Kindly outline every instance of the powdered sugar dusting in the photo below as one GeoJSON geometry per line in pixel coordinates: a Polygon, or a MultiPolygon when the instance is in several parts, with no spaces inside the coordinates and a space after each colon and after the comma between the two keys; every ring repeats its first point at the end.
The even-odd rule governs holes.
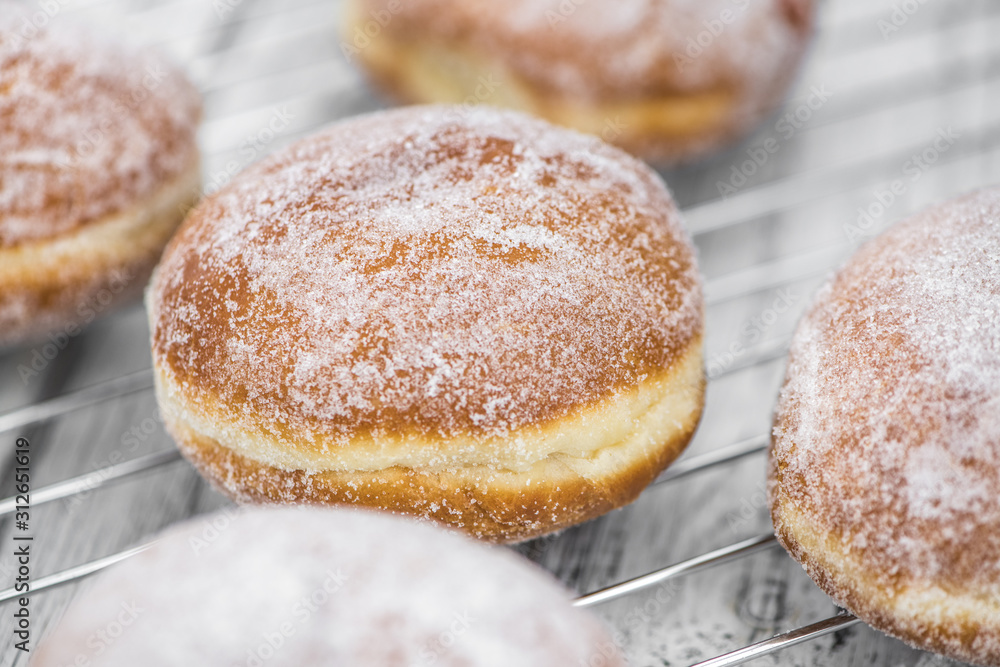
{"type": "Polygon", "coordinates": [[[72,664],[79,654],[93,659],[91,638],[117,619],[127,619],[126,630],[103,646],[98,662],[104,667],[145,664],[201,666],[264,664],[275,667],[308,665],[486,667],[577,667],[595,658],[612,667],[624,664],[603,628],[587,614],[570,606],[568,596],[547,576],[509,552],[481,545],[435,528],[383,514],[356,511],[283,508],[204,516],[172,529],[151,549],[115,567],[71,608],[32,663],[38,666],[72,664]]]}
{"type": "MultiPolygon", "coordinates": [[[[626,0],[514,0],[500,3],[487,0],[413,0],[395,4],[386,30],[401,35],[421,35],[448,40],[462,39],[492,54],[542,90],[580,99],[616,98],[627,100],[650,94],[687,91],[736,85],[752,95],[757,106],[765,106],[802,50],[809,33],[813,8],[810,0],[626,0]]],[[[366,13],[388,12],[389,0],[365,0],[366,13]]]]}
{"type": "Polygon", "coordinates": [[[701,331],[701,291],[692,250],[668,191],[648,167],[597,140],[511,112],[419,106],[338,124],[253,168],[195,210],[167,252],[153,287],[154,354],[180,376],[220,396],[237,423],[268,431],[281,440],[290,427],[346,439],[357,432],[502,433],[604,398],[667,368],[701,331]]]}
{"type": "Polygon", "coordinates": [[[864,247],[822,292],[796,334],[787,379],[778,408],[773,455],[783,468],[782,492],[828,530],[843,535],[845,546],[871,565],[876,575],[956,582],[1000,595],[1000,448],[1000,189],[981,191],[915,216],[864,247]]]}
{"type": "Polygon", "coordinates": [[[0,247],[49,238],[131,207],[189,169],[198,154],[194,134],[201,111],[197,92],[174,67],[152,52],[109,43],[89,32],[60,25],[57,19],[36,34],[25,30],[21,5],[0,2],[0,247]]]}

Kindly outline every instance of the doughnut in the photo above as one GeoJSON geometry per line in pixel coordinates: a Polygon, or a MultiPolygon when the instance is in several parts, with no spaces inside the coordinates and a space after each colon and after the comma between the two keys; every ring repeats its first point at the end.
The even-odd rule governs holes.
{"type": "Polygon", "coordinates": [[[73,602],[57,627],[42,641],[31,667],[58,667],[81,664],[120,667],[149,664],[215,667],[225,665],[284,667],[350,665],[356,667],[492,667],[502,665],[536,667],[625,666],[619,650],[599,621],[571,605],[568,594],[546,573],[507,550],[379,512],[286,507],[222,513],[194,519],[166,531],[151,548],[105,572],[92,588],[73,602]]]}
{"type": "Polygon", "coordinates": [[[972,193],[912,217],[863,246],[821,292],[795,333],[787,374],[776,411],[769,470],[769,501],[777,538],[823,590],[868,624],[913,646],[984,666],[1000,664],[1000,437],[1000,188],[972,193]]]}
{"type": "Polygon", "coordinates": [[[0,348],[48,335],[63,339],[73,336],[98,315],[140,295],[165,244],[199,194],[200,168],[195,135],[201,112],[199,94],[177,69],[150,50],[117,44],[84,29],[60,25],[56,19],[41,29],[16,5],[0,2],[0,348]]]}
{"type": "Polygon", "coordinates": [[[556,123],[600,136],[639,156],[663,164],[694,161],[743,137],[782,102],[783,96],[800,63],[812,31],[814,8],[812,0],[709,0],[702,2],[671,0],[474,0],[349,0],[340,49],[348,61],[361,66],[375,85],[392,99],[406,103],[491,104],[526,111],[556,123]]]}
{"type": "Polygon", "coordinates": [[[701,283],[690,242],[672,198],[658,176],[641,162],[599,140],[511,111],[430,106],[399,109],[340,122],[249,169],[193,210],[165,252],[147,295],[158,402],[166,425],[182,451],[205,476],[238,502],[358,504],[432,518],[487,540],[516,542],[581,522],[629,502],[685,447],[700,417],[704,391],[701,283]]]}

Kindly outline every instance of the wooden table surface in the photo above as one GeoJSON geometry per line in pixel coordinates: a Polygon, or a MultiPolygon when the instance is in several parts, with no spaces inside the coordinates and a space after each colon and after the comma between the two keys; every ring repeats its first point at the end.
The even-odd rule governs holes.
{"type": "MultiPolygon", "coordinates": [[[[782,347],[820,281],[859,244],[858,232],[869,234],[931,203],[1000,179],[1000,115],[988,112],[1000,98],[1000,6],[987,0],[829,0],[821,5],[820,32],[785,108],[743,144],[700,165],[663,173],[683,208],[698,246],[709,295],[707,353],[711,380],[703,423],[686,457],[768,432],[771,408],[783,373],[783,358],[767,353],[782,347]],[[906,178],[906,191],[864,230],[858,224],[858,209],[869,207],[893,180],[906,178]],[[916,174],[907,170],[907,160],[931,147],[939,133],[951,133],[954,141],[916,174]],[[751,151],[773,137],[779,149],[756,170],[744,166],[751,151]],[[719,182],[730,182],[735,170],[754,171],[730,196],[721,197],[719,182]],[[798,118],[792,132],[777,124],[786,113],[798,118]]],[[[332,120],[382,106],[340,53],[339,4],[330,0],[93,0],[52,2],[61,8],[53,20],[85,20],[161,46],[183,63],[205,94],[206,118],[201,135],[207,184],[220,184],[231,161],[240,167],[332,120]],[[272,137],[262,131],[277,116],[285,126],[272,137]]],[[[764,457],[759,454],[648,489],[634,505],[561,534],[517,547],[577,591],[584,593],[771,530],[763,499],[764,457]]],[[[831,615],[837,608],[779,548],[774,548],[594,609],[621,633],[633,666],[686,665],[831,615]]],[[[186,517],[227,505],[185,462],[175,462],[129,480],[33,508],[35,578],[121,550],[186,517]]],[[[0,496],[13,494],[12,454],[16,436],[31,439],[34,488],[173,446],[160,426],[151,391],[141,390],[49,421],[0,433],[0,496]]],[[[37,362],[38,345],[0,352],[0,413],[150,366],[142,307],[137,305],[104,319],[69,344],[36,375],[23,380],[17,368],[37,362]]],[[[949,661],[915,651],[862,625],[758,660],[759,665],[941,665],[949,661]]],[[[34,642],[56,621],[70,599],[89,584],[85,582],[39,593],[31,601],[34,642]]],[[[26,664],[25,655],[11,648],[12,616],[0,609],[0,667],[26,664]]],[[[0,525],[0,587],[13,583],[12,524],[6,518],[0,525]]]]}

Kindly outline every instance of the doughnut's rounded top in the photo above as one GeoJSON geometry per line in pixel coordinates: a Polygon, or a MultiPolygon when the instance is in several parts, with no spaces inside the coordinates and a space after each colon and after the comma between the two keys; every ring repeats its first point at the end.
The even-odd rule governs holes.
{"type": "Polygon", "coordinates": [[[61,24],[58,15],[38,29],[40,11],[28,12],[16,4],[0,2],[0,248],[49,239],[130,208],[188,169],[197,158],[195,134],[201,111],[199,94],[176,68],[153,52],[113,43],[87,31],[61,24]]]}
{"type": "MultiPolygon", "coordinates": [[[[1000,188],[977,192],[919,214],[865,245],[823,290],[795,334],[787,377],[778,406],[772,457],[771,495],[811,520],[818,534],[827,535],[857,560],[882,591],[901,591],[912,585],[932,585],[943,591],[971,591],[1000,600],[1000,391],[1000,188]]],[[[779,513],[775,515],[779,535],[785,530],[779,513]]]]}
{"type": "Polygon", "coordinates": [[[364,0],[360,22],[371,24],[370,32],[387,28],[396,34],[432,35],[444,40],[467,42],[497,56],[511,70],[540,89],[575,98],[633,100],[673,92],[679,94],[708,89],[734,89],[760,96],[759,103],[777,93],[791,62],[797,59],[813,28],[813,0],[510,0],[502,3],[489,0],[364,0]]]}
{"type": "Polygon", "coordinates": [[[222,513],[199,517],[167,531],[152,548],[108,570],[72,607],[34,655],[33,667],[72,665],[80,654],[102,667],[120,667],[144,664],[206,666],[264,664],[271,667],[341,665],[360,667],[406,667],[425,664],[446,667],[572,667],[593,664],[621,667],[625,664],[604,629],[588,614],[572,607],[567,594],[547,575],[508,551],[488,547],[428,525],[379,513],[344,510],[285,508],[222,513]],[[121,628],[108,643],[93,639],[116,623],[121,628]]]}
{"type": "Polygon", "coordinates": [[[168,248],[150,292],[154,359],[182,385],[213,403],[222,402],[234,421],[279,435],[319,433],[336,438],[365,434],[496,434],[564,415],[637,385],[669,368],[701,334],[701,291],[693,251],[671,196],[653,171],[627,154],[592,138],[513,112],[453,107],[412,107],[342,122],[254,166],[194,210],[168,248]]]}

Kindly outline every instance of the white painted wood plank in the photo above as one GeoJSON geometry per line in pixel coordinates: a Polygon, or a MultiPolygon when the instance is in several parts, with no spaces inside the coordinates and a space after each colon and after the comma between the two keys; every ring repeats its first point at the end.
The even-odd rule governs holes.
{"type": "MultiPolygon", "coordinates": [[[[787,338],[826,268],[799,278],[803,252],[834,265],[852,249],[844,228],[884,185],[900,175],[906,158],[932,141],[937,127],[958,127],[963,136],[888,209],[879,224],[907,215],[926,204],[1000,179],[1000,128],[992,111],[1000,100],[1000,14],[988,0],[927,1],[895,32],[883,37],[878,21],[891,19],[895,0],[824,2],[821,33],[784,109],[743,144],[702,164],[664,172],[696,231],[704,272],[721,294],[752,278],[794,278],[788,283],[718,302],[708,308],[707,359],[725,368],[734,345],[771,345],[787,338]],[[779,117],[809,103],[810,88],[825,85],[835,92],[728,200],[720,200],[717,186],[747,159],[747,152],[775,133],[779,117]],[[793,300],[789,309],[773,318],[767,312],[782,295],[793,300]]],[[[183,62],[206,93],[206,122],[202,134],[208,178],[231,161],[247,166],[240,150],[248,135],[265,128],[277,108],[290,107],[295,119],[253,159],[340,116],[376,107],[379,102],[337,52],[337,2],[246,0],[222,20],[203,0],[74,0],[66,4],[65,18],[91,20],[158,44],[183,62]]],[[[770,529],[762,502],[763,456],[757,456],[652,489],[632,506],[556,536],[517,547],[577,591],[587,592],[770,529]]],[[[833,605],[779,548],[678,581],[674,586],[595,608],[622,635],[634,665],[684,665],[832,614],[833,605]]],[[[47,574],[127,547],[181,518],[227,504],[184,463],[176,463],[121,484],[36,509],[36,575],[47,574]]],[[[121,455],[133,456],[173,446],[158,424],[150,392],[92,407],[20,433],[0,433],[0,495],[11,492],[9,456],[15,435],[28,435],[36,449],[32,475],[37,486],[96,469],[121,455]],[[151,434],[135,451],[123,451],[122,434],[145,425],[151,434]]],[[[142,307],[136,306],[96,325],[53,360],[40,376],[22,384],[16,367],[31,362],[34,346],[0,352],[0,410],[149,366],[142,307]]],[[[689,452],[707,451],[768,430],[773,399],[782,379],[782,359],[712,380],[704,420],[689,452]]],[[[798,647],[761,662],[783,665],[900,665],[924,667],[948,664],[861,627],[798,647]]],[[[40,594],[32,601],[36,636],[50,626],[81,585],[40,594]]],[[[0,549],[0,587],[10,582],[11,560],[7,549],[0,549]]],[[[0,667],[26,663],[5,645],[0,652],[0,667]]],[[[10,616],[0,613],[0,637],[10,637],[10,616]]],[[[0,544],[9,544],[11,525],[0,522],[0,544]]]]}

